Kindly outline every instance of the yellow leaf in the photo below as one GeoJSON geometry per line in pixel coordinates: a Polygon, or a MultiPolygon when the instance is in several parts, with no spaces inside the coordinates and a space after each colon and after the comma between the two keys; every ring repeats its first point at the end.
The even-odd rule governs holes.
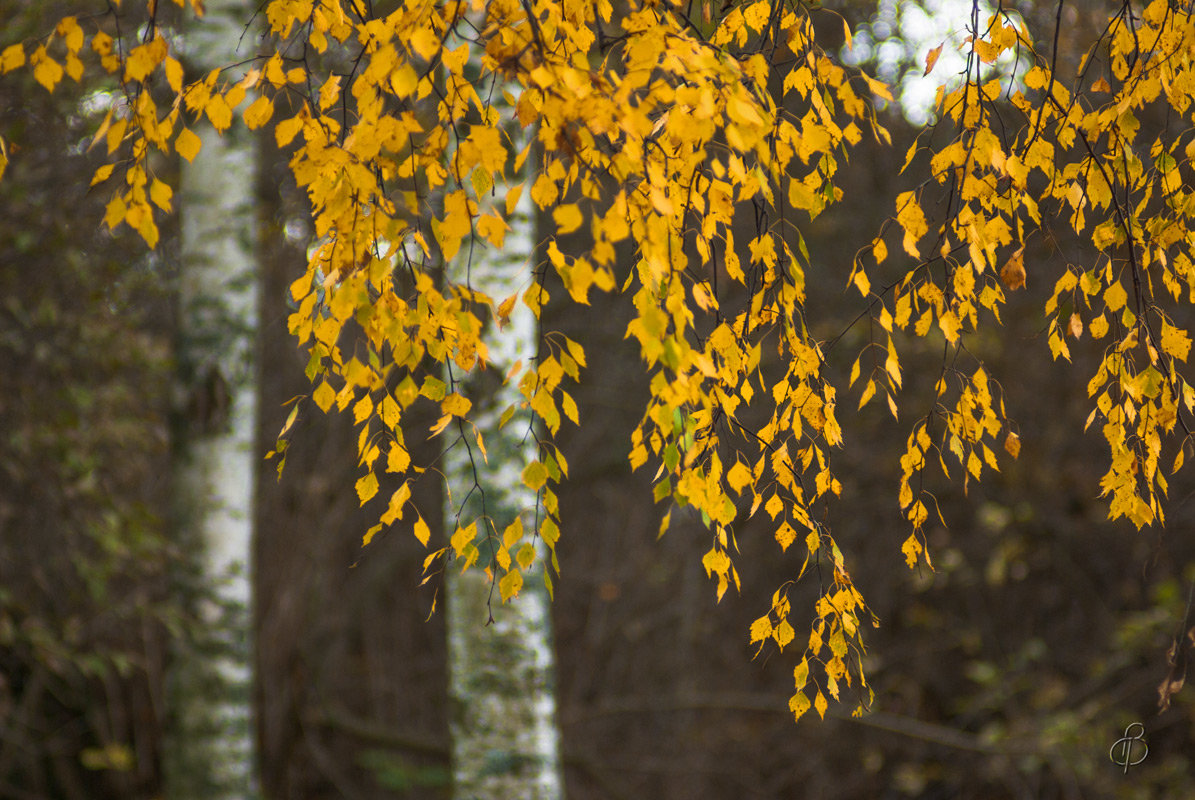
{"type": "Polygon", "coordinates": [[[168,47],[166,42],[160,35],[151,41],[136,47],[131,51],[125,62],[125,82],[143,82],[168,55],[168,47]]]}
{"type": "Polygon", "coordinates": [[[796,538],[796,532],[787,521],[784,521],[777,530],[775,534],[775,538],[780,545],[785,552],[796,538]]]}
{"type": "Polygon", "coordinates": [[[288,146],[302,128],[304,121],[301,117],[297,116],[279,123],[275,128],[275,136],[278,147],[282,148],[288,146]]]}
{"type": "Polygon", "coordinates": [[[569,393],[561,391],[561,403],[563,411],[570,421],[575,425],[579,424],[579,418],[578,409],[575,401],[569,393]]]}
{"type": "Polygon", "coordinates": [[[814,702],[814,706],[818,713],[820,718],[824,720],[825,713],[828,707],[828,703],[824,695],[821,691],[818,691],[814,702]]]}
{"type": "Polygon", "coordinates": [[[556,223],[558,233],[563,235],[576,231],[581,225],[583,221],[582,215],[576,204],[567,204],[553,209],[553,218],[556,223]]]}
{"type": "MultiPolygon", "coordinates": [[[[380,518],[380,522],[384,525],[390,525],[402,518],[406,506],[411,496],[411,487],[409,483],[404,481],[392,494],[389,500],[387,510],[380,518]]],[[[366,500],[362,500],[363,505],[366,500]]]]}
{"type": "Polygon", "coordinates": [[[472,406],[472,402],[468,399],[456,393],[452,393],[441,402],[441,409],[443,414],[461,417],[465,416],[472,406]]]}
{"type": "Polygon", "coordinates": [[[43,45],[37,49],[31,57],[31,61],[34,65],[34,79],[51,93],[63,77],[63,69],[57,62],[47,55],[46,49],[43,45]]]}
{"type": "Polygon", "coordinates": [[[381,402],[379,414],[383,424],[389,429],[393,430],[397,429],[401,414],[401,410],[397,401],[391,396],[388,393],[381,402]]]}
{"type": "Polygon", "coordinates": [[[150,198],[158,207],[167,212],[171,211],[172,190],[169,185],[155,178],[151,184],[150,193],[150,198]]]}
{"type": "Polygon", "coordinates": [[[340,76],[332,74],[324,83],[320,90],[319,97],[319,110],[326,111],[334,106],[341,96],[340,83],[340,76]]]}
{"type": "Polygon", "coordinates": [[[797,721],[808,711],[811,706],[810,702],[804,693],[798,692],[789,699],[789,708],[792,712],[797,721]]]}
{"type": "Polygon", "coordinates": [[[547,482],[549,475],[548,471],[545,465],[538,461],[535,461],[528,464],[522,471],[522,479],[525,485],[533,491],[539,491],[547,482]]]}
{"type": "Polygon", "coordinates": [[[794,685],[797,691],[802,690],[808,681],[809,666],[807,658],[802,658],[801,662],[795,667],[793,673],[794,685]]]}
{"type": "Polygon", "coordinates": [[[967,463],[967,471],[973,476],[978,479],[980,476],[982,469],[982,462],[973,450],[968,456],[967,463]]]}
{"type": "Polygon", "coordinates": [[[325,380],[313,393],[312,397],[314,401],[321,410],[326,413],[328,412],[335,400],[336,393],[325,380]]]}
{"type": "Polygon", "coordinates": [[[1185,362],[1189,354],[1193,341],[1186,331],[1163,321],[1161,328],[1160,343],[1164,352],[1177,359],[1185,362]]]}
{"type": "Polygon", "coordinates": [[[783,502],[778,495],[773,494],[765,504],[765,510],[773,520],[774,520],[783,508],[783,502]]]}
{"type": "Polygon", "coordinates": [[[138,233],[151,249],[156,247],[160,234],[148,205],[137,205],[130,208],[126,220],[138,233]]]}
{"type": "Polygon", "coordinates": [[[862,297],[867,298],[870,293],[870,281],[865,271],[861,268],[857,268],[854,273],[853,280],[854,285],[862,297]]]}
{"type": "Polygon", "coordinates": [[[892,383],[896,388],[900,388],[902,384],[902,380],[899,357],[893,340],[890,335],[888,338],[887,353],[884,367],[892,383]]]}
{"type": "Polygon", "coordinates": [[[92,38],[92,48],[97,55],[105,56],[111,53],[114,40],[110,35],[102,31],[98,31],[92,38]]]}
{"type": "Polygon", "coordinates": [[[65,70],[67,75],[77,82],[81,80],[84,70],[84,66],[82,62],[74,52],[67,53],[65,70]]]}
{"type": "Polygon", "coordinates": [[[175,140],[175,147],[178,153],[189,162],[193,162],[201,147],[201,139],[189,129],[183,126],[175,140]]]}
{"type": "Polygon", "coordinates": [[[105,164],[97,169],[90,183],[91,187],[108,179],[114,170],[114,165],[110,164],[105,164]]]}
{"type": "Polygon", "coordinates": [[[106,142],[109,156],[115,153],[122,143],[128,123],[127,119],[118,119],[109,126],[105,135],[106,142]]]}
{"type": "Polygon", "coordinates": [[[7,46],[0,55],[0,74],[5,74],[24,65],[25,61],[25,54],[23,46],[20,43],[7,46]]]}
{"type": "Polygon", "coordinates": [[[510,523],[504,531],[502,538],[503,546],[508,549],[511,548],[521,540],[524,534],[524,528],[521,516],[516,516],[514,520],[510,523]]]}
{"type": "Polygon", "coordinates": [[[888,86],[882,82],[864,73],[860,75],[871,91],[879,97],[889,102],[893,102],[894,99],[888,86]]]}
{"type": "Polygon", "coordinates": [[[948,342],[953,342],[957,341],[961,326],[957,316],[952,310],[946,310],[939,316],[939,326],[948,342]]]}
{"type": "Polygon", "coordinates": [[[410,63],[404,63],[392,70],[390,77],[391,86],[398,97],[406,97],[414,94],[418,84],[418,75],[410,63]]]}
{"type": "Polygon", "coordinates": [[[1125,306],[1127,299],[1127,294],[1125,290],[1121,285],[1119,280],[1107,288],[1104,292],[1103,297],[1108,310],[1114,312],[1125,306]]]}
{"type": "Polygon", "coordinates": [[[369,473],[358,480],[355,487],[362,506],[377,494],[378,488],[378,481],[376,477],[373,473],[369,473]]]}
{"type": "Polygon", "coordinates": [[[168,83],[173,91],[177,92],[181,92],[184,78],[184,70],[180,62],[174,58],[168,56],[165,60],[164,65],[164,69],[168,83]]]}
{"type": "Polygon", "coordinates": [[[463,555],[466,548],[474,542],[477,532],[475,522],[464,528],[458,528],[452,536],[450,540],[450,544],[457,556],[463,555]]]}
{"type": "MultiPolygon", "coordinates": [[[[477,232],[496,248],[502,249],[508,227],[504,220],[492,214],[484,214],[477,220],[477,232]]],[[[510,316],[508,311],[506,317],[510,316]]]]}
{"type": "Polygon", "coordinates": [[[110,230],[113,229],[125,219],[127,212],[127,206],[122,197],[118,196],[113,196],[108,202],[104,219],[110,230]]]}
{"type": "Polygon", "coordinates": [[[536,550],[534,545],[525,542],[520,547],[516,554],[516,562],[522,570],[529,570],[534,563],[536,556],[536,550]]]}
{"type": "Polygon", "coordinates": [[[444,398],[447,392],[447,387],[445,383],[431,375],[425,377],[419,393],[423,396],[433,401],[438,402],[444,398]]]}
{"type": "Polygon", "coordinates": [[[928,231],[928,225],[924,213],[919,205],[915,191],[906,191],[899,195],[896,202],[897,208],[897,222],[901,225],[905,232],[903,239],[903,247],[908,254],[915,258],[919,257],[919,251],[917,243],[928,231]]]}
{"type": "Polygon", "coordinates": [[[555,203],[558,197],[558,191],[555,182],[549,178],[546,174],[541,173],[536,180],[531,191],[531,199],[542,209],[546,209],[555,203]]]}
{"type": "Polygon", "coordinates": [[[430,60],[439,51],[443,44],[440,38],[429,27],[423,27],[413,33],[408,40],[413,51],[425,60],[430,60]]]}
{"type": "Polygon", "coordinates": [[[847,653],[847,645],[842,630],[838,628],[833,631],[829,644],[832,652],[836,658],[841,659],[845,657],[847,653]]]}
{"type": "Polygon", "coordinates": [[[750,644],[770,638],[773,632],[773,627],[768,616],[766,615],[755,620],[750,627],[750,644]]]}
{"type": "Polygon", "coordinates": [[[874,397],[876,390],[876,386],[874,380],[869,380],[864,388],[859,401],[858,408],[861,409],[874,397]]]}
{"type": "Polygon", "coordinates": [[[1049,83],[1050,77],[1050,73],[1044,68],[1040,66],[1034,66],[1025,73],[1024,80],[1026,86],[1030,89],[1042,89],[1049,83]]]}
{"type": "Polygon", "coordinates": [[[511,313],[517,300],[517,294],[507,298],[498,306],[497,315],[500,327],[504,327],[509,322],[509,318],[511,313]]]}
{"type": "Polygon", "coordinates": [[[271,99],[263,95],[258,97],[243,113],[243,118],[247,127],[251,130],[255,130],[268,122],[273,113],[273,104],[271,99]]]}
{"type": "Polygon", "coordinates": [[[517,570],[507,572],[499,582],[499,588],[502,601],[506,602],[517,596],[523,585],[523,577],[521,572],[517,570]]]}
{"type": "Polygon", "coordinates": [[[369,395],[363,395],[353,407],[354,423],[359,425],[370,417],[373,411],[373,401],[369,395]]]}
{"type": "Polygon", "coordinates": [[[429,438],[439,435],[452,421],[454,419],[452,415],[444,414],[434,424],[429,427],[429,438]]]}
{"type": "Polygon", "coordinates": [[[776,627],[774,633],[774,637],[780,649],[783,650],[786,646],[792,642],[795,637],[795,632],[790,623],[786,620],[782,620],[776,627]]]}
{"type": "Polygon", "coordinates": [[[224,131],[230,127],[232,120],[232,112],[230,107],[224,96],[219,94],[214,94],[210,99],[205,108],[205,112],[210,122],[217,131],[224,131]]]}
{"type": "Polygon", "coordinates": [[[923,551],[923,547],[915,534],[911,534],[902,545],[901,549],[906,559],[907,566],[911,568],[915,567],[919,557],[923,551]]]}
{"type": "Polygon", "coordinates": [[[741,461],[736,461],[727,474],[727,482],[736,493],[742,494],[743,489],[754,480],[750,471],[741,461]]]}
{"type": "Polygon", "coordinates": [[[884,241],[877,237],[873,242],[873,256],[877,264],[877,265],[882,264],[887,257],[888,253],[887,247],[884,241]]]}
{"type": "Polygon", "coordinates": [[[525,183],[521,182],[509,188],[504,201],[505,212],[508,218],[516,211],[525,183]]]}
{"type": "Polygon", "coordinates": [[[730,560],[725,552],[715,547],[708,551],[703,557],[702,562],[708,576],[721,575],[725,575],[728,571],[730,567],[730,560]]]}
{"type": "Polygon", "coordinates": [[[387,457],[387,471],[394,473],[402,473],[406,472],[410,465],[410,455],[404,447],[396,442],[390,445],[387,457]]]}

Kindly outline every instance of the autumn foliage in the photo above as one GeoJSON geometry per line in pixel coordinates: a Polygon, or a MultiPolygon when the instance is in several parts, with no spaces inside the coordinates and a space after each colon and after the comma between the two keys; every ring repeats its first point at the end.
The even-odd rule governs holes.
{"type": "MultiPolygon", "coordinates": [[[[272,0],[264,5],[239,72],[189,76],[161,15],[184,13],[149,2],[144,25],[116,24],[127,8],[85,22],[68,17],[42,39],[0,49],[0,73],[26,67],[49,92],[66,78],[111,86],[120,95],[93,139],[111,158],[90,181],[109,193],[107,227],[128,226],[154,247],[173,191],[158,174],[166,156],[192,160],[203,144],[200,127],[270,129],[310,202],[314,238],[306,270],[293,282],[291,331],[310,353],[311,400],[322,410],[350,411],[358,427],[359,501],[385,504],[371,536],[402,521],[429,551],[424,568],[433,572],[447,555],[489,571],[505,601],[518,592],[543,540],[551,561],[563,527],[555,489],[570,469],[552,439],[562,424],[584,424],[569,389],[586,378],[582,346],[550,329],[505,377],[521,395],[499,418],[538,443],[520,478],[538,499],[531,519],[465,518],[439,542],[411,500],[413,480],[442,466],[413,460],[405,438],[415,432],[485,459],[487,431],[477,423],[466,378],[488,367],[492,345],[519,306],[538,317],[547,302],[587,304],[592,292],[619,293],[635,310],[625,335],[638,343],[652,395],[628,446],[631,466],[654,471],[655,498],[667,509],[692,508],[710,532],[703,564],[719,595],[738,585],[736,526],[762,511],[782,553],[796,553],[792,576],[750,628],[750,642],[797,650],[791,708],[797,718],[851,686],[862,707],[871,699],[862,667],[862,629],[873,621],[825,518],[841,487],[832,456],[852,431],[840,409],[882,400],[908,439],[894,473],[894,496],[908,527],[893,543],[910,567],[931,563],[922,531],[940,512],[925,479],[930,468],[968,484],[1021,449],[999,386],[968,341],[999,322],[1010,292],[1031,285],[1054,287],[1043,307],[1049,354],[1064,360],[1086,335],[1100,356],[1087,388],[1093,425],[1108,443],[1108,467],[1100,486],[1111,516],[1143,526],[1162,522],[1168,472],[1182,467],[1195,393],[1183,373],[1191,346],[1186,306],[1195,299],[1192,178],[1195,17],[1166,0],[1121,8],[1075,70],[1058,65],[1048,37],[1007,13],[972,18],[963,75],[943,76],[936,117],[903,159],[910,187],[892,200],[890,223],[865,237],[853,265],[818,264],[800,231],[842,195],[836,177],[863,138],[889,142],[876,108],[892,100],[887,87],[820,46],[815,34],[837,18],[800,1],[540,0],[363,3],[352,0],[272,0]],[[818,309],[805,304],[809,269],[839,269],[875,333],[851,364],[846,386],[831,379],[829,343],[812,334],[818,309]],[[522,266],[522,290],[491,298],[472,287],[468,268],[479,249],[500,249],[524,192],[542,212],[538,258],[522,266]],[[933,403],[902,403],[902,345],[920,337],[943,352],[933,403]],[[1095,260],[1030,262],[1025,249],[1064,235],[1092,242],[1095,260]],[[812,615],[790,605],[789,590],[800,580],[818,582],[812,615]],[[431,430],[411,431],[411,418],[434,408],[431,430]]],[[[275,449],[283,460],[297,405],[275,449]]]]}

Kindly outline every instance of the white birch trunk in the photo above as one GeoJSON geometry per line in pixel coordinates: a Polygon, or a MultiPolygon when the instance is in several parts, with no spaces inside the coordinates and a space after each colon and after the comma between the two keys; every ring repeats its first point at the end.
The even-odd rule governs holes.
{"type": "MultiPolygon", "coordinates": [[[[169,800],[252,798],[257,795],[252,680],[252,565],[255,477],[260,456],[254,451],[257,377],[256,338],[258,300],[253,192],[255,157],[252,136],[237,123],[221,137],[206,122],[193,126],[203,145],[192,164],[182,160],[179,201],[182,226],[180,290],[180,364],[190,401],[176,468],[176,488],[181,540],[189,552],[199,551],[190,577],[199,593],[201,628],[184,650],[175,654],[170,696],[171,733],[164,762],[169,800]]],[[[185,42],[191,65],[199,74],[246,59],[247,52],[236,52],[245,27],[256,5],[242,0],[208,0],[204,19],[191,23],[185,42]]]]}
{"type": "MultiPolygon", "coordinates": [[[[558,800],[564,796],[556,711],[550,601],[542,576],[547,554],[541,542],[537,560],[518,597],[503,605],[496,588],[479,568],[488,557],[483,548],[482,563],[463,574],[455,563],[447,569],[446,593],[449,652],[453,790],[454,800],[558,800]],[[493,624],[486,624],[492,606],[493,624]]],[[[535,445],[515,418],[500,432],[497,425],[502,409],[522,399],[516,387],[507,385],[494,397],[481,398],[475,420],[484,434],[489,455],[489,465],[481,465],[481,454],[474,448],[487,491],[487,510],[500,527],[512,519],[516,510],[534,508],[536,496],[521,483],[521,468],[536,456],[535,445]]],[[[529,278],[535,251],[535,220],[529,192],[523,192],[501,252],[480,243],[472,255],[470,285],[500,301],[522,288],[529,278]]],[[[536,350],[537,320],[525,306],[516,303],[509,326],[489,349],[496,366],[490,371],[503,376],[520,357],[525,363],[536,350]]],[[[458,511],[456,506],[474,482],[465,446],[458,444],[447,456],[449,499],[445,519],[450,527],[458,511]]],[[[462,265],[448,265],[452,278],[464,280],[462,265]]],[[[533,530],[534,518],[524,518],[525,529],[533,530]]]]}

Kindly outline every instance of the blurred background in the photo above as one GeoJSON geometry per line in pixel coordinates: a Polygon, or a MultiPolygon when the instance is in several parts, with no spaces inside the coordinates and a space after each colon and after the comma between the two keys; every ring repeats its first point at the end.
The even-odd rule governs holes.
{"type": "MultiPolygon", "coordinates": [[[[739,533],[744,590],[718,602],[700,563],[709,543],[698,521],[681,522],[659,541],[649,477],[627,467],[628,437],[641,412],[646,382],[619,298],[594,296],[592,307],[550,307],[545,321],[583,344],[590,358],[586,381],[575,393],[584,427],[563,429],[558,440],[572,468],[561,495],[564,530],[553,615],[558,700],[567,793],[572,800],[760,798],[1180,798],[1195,794],[1195,691],[1188,686],[1160,716],[1156,688],[1167,672],[1166,651],[1183,618],[1195,572],[1195,484],[1189,471],[1173,479],[1165,530],[1109,524],[1097,490],[1107,456],[1097,435],[1082,433],[1096,353],[1085,339],[1071,345],[1074,363],[1050,361],[1041,308],[1066,260],[1082,263],[1082,243],[1049,241],[1025,257],[1029,289],[1012,295],[1003,322],[969,343],[999,382],[1023,443],[1019,459],[968,490],[944,480],[934,487],[947,525],[927,531],[935,571],[905,569],[899,546],[907,534],[896,500],[897,465],[907,431],[876,402],[856,415],[854,392],[841,403],[848,443],[835,457],[845,494],[827,519],[880,626],[867,636],[874,713],[855,720],[833,708],[824,721],[790,718],[791,661],[766,649],[755,659],[746,631],[801,564],[780,556],[770,531],[753,521],[739,533]],[[1135,721],[1143,724],[1150,755],[1127,773],[1109,761],[1109,749],[1135,721]]],[[[189,410],[175,390],[177,237],[167,229],[160,249],[147,255],[139,238],[101,225],[106,194],[86,186],[103,153],[86,149],[99,119],[87,94],[69,81],[51,96],[21,70],[0,80],[0,129],[13,161],[0,188],[0,656],[0,798],[154,798],[162,795],[161,754],[171,644],[201,622],[169,578],[183,545],[170,537],[172,449],[189,410]]],[[[256,487],[255,666],[262,795],[268,798],[447,798],[450,772],[444,620],[431,612],[436,583],[419,587],[424,550],[399,524],[361,550],[374,508],[358,509],[351,418],[301,414],[282,478],[264,461],[256,487]]],[[[304,358],[286,331],[287,287],[305,263],[305,206],[267,132],[258,143],[257,218],[262,229],[258,450],[268,452],[290,411],[282,403],[309,390],[304,358]]],[[[857,296],[844,290],[855,251],[891,215],[890,198],[911,185],[894,167],[916,130],[895,104],[882,111],[894,145],[859,144],[841,175],[844,199],[803,230],[815,264],[807,279],[819,339],[837,337],[858,311],[857,296]]],[[[858,32],[851,58],[900,86],[922,72],[924,50],[941,42],[915,15],[961,30],[971,3],[861,1],[830,3],[858,32]]],[[[96,3],[0,1],[5,43],[43,34],[65,13],[96,11],[96,3]]],[[[1066,3],[1059,40],[1061,58],[1075,61],[1119,3],[1066,3]]],[[[942,353],[906,341],[904,404],[930,403],[942,353]]],[[[1044,48],[1054,32],[1057,2],[1014,3],[1044,48]]],[[[870,335],[865,324],[849,330],[830,354],[842,378],[870,335]]],[[[842,25],[823,14],[826,47],[839,46],[842,25]]],[[[800,586],[790,596],[799,619],[800,586]]]]}

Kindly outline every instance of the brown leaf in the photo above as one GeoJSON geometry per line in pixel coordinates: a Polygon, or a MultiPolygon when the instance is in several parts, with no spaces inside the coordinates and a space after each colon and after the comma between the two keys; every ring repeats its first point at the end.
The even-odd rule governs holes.
{"type": "Polygon", "coordinates": [[[1195,626],[1187,631],[1185,638],[1190,644],[1175,638],[1167,652],[1167,662],[1170,667],[1169,672],[1158,687],[1159,699],[1159,713],[1166,711],[1170,705],[1171,698],[1182,689],[1185,683],[1187,664],[1190,650],[1195,647],[1195,626]]]}
{"type": "Polygon", "coordinates": [[[934,68],[940,56],[943,45],[939,44],[938,46],[927,52],[925,59],[925,68],[923,76],[927,76],[934,68]]]}
{"type": "Polygon", "coordinates": [[[1010,431],[1007,435],[1004,444],[1004,448],[1009,455],[1015,459],[1019,456],[1021,445],[1018,434],[1010,431]]]}
{"type": "Polygon", "coordinates": [[[1078,313],[1072,313],[1068,325],[1068,331],[1074,339],[1078,340],[1081,336],[1083,331],[1083,325],[1081,317],[1078,313]]]}
{"type": "Polygon", "coordinates": [[[1005,285],[1011,290],[1023,289],[1027,280],[1023,262],[1023,254],[1024,246],[1016,250],[1001,269],[1000,276],[1005,285]]]}

